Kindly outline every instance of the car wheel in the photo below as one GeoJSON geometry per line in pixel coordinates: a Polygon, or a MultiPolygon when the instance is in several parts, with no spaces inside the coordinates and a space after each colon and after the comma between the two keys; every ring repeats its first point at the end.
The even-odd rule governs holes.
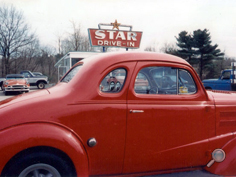
{"type": "Polygon", "coordinates": [[[212,90],[212,88],[211,87],[207,87],[204,89],[208,90],[212,90]]]}
{"type": "Polygon", "coordinates": [[[56,170],[53,166],[46,164],[41,163],[39,164],[35,164],[28,167],[23,170],[19,175],[19,177],[34,176],[32,177],[45,176],[50,176],[61,177],[61,176],[57,169],[56,170]]]}
{"type": "Polygon", "coordinates": [[[43,153],[34,153],[26,156],[22,156],[15,161],[15,160],[6,168],[1,176],[6,177],[10,176],[27,177],[29,176],[34,177],[46,176],[65,177],[74,176],[71,167],[64,160],[57,156],[53,154],[45,153],[41,152],[43,153]]]}
{"type": "Polygon", "coordinates": [[[38,88],[40,89],[44,89],[45,87],[45,83],[43,82],[39,82],[37,85],[38,88]]]}
{"type": "Polygon", "coordinates": [[[6,97],[8,94],[8,92],[6,90],[5,93],[6,97]]]}

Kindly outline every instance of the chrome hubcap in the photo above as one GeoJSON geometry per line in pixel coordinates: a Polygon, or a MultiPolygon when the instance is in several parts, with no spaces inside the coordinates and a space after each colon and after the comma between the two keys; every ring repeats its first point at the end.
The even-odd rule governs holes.
{"type": "Polygon", "coordinates": [[[45,85],[41,83],[40,85],[39,83],[39,88],[43,88],[44,86],[45,85]]]}
{"type": "Polygon", "coordinates": [[[19,177],[61,177],[61,176],[57,170],[53,167],[49,165],[45,164],[35,164],[33,165],[32,165],[23,170],[20,174],[19,177]]]}

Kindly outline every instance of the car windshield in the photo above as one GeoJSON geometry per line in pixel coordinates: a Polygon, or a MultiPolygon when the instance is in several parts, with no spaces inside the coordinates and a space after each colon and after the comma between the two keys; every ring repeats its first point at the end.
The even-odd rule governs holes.
{"type": "Polygon", "coordinates": [[[36,76],[42,76],[43,74],[42,73],[38,73],[34,72],[33,74],[36,76]]]}
{"type": "Polygon", "coordinates": [[[36,76],[31,72],[29,70],[29,74],[30,72],[33,77],[36,76]]]}
{"type": "Polygon", "coordinates": [[[82,66],[83,65],[79,65],[75,67],[71,70],[69,70],[71,71],[67,73],[61,81],[61,82],[65,82],[68,83],[71,79],[72,81],[72,79],[78,72],[82,66]]]}

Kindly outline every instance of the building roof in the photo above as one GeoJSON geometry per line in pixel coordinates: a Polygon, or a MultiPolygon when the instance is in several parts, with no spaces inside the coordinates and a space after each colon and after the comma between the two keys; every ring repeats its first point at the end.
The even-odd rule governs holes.
{"type": "Polygon", "coordinates": [[[95,55],[101,52],[69,52],[61,58],[54,66],[54,67],[58,67],[64,64],[63,61],[64,60],[69,57],[72,58],[86,58],[90,56],[95,55]]]}

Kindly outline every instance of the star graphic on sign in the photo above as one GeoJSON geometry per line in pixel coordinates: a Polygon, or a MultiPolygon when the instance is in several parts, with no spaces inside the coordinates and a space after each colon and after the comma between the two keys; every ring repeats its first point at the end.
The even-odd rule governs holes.
{"type": "Polygon", "coordinates": [[[115,20],[115,23],[110,23],[113,25],[113,29],[117,28],[119,31],[119,27],[120,23],[117,23],[117,20],[115,20]]]}

